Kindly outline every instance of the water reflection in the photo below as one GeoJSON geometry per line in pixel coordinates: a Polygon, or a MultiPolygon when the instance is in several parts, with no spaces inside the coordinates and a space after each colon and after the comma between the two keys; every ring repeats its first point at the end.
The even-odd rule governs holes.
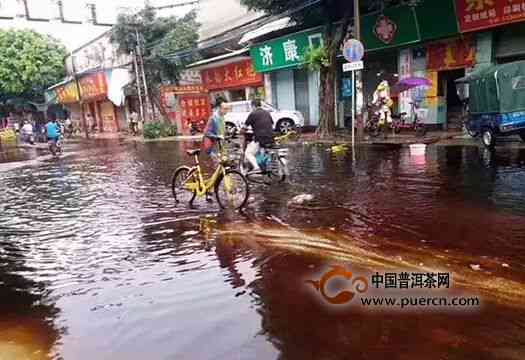
{"type": "Polygon", "coordinates": [[[0,186],[11,191],[0,193],[2,229],[11,234],[4,238],[0,252],[1,310],[35,334],[46,334],[29,342],[45,353],[51,352],[68,359],[110,358],[115,359],[169,358],[316,359],[382,359],[388,356],[418,360],[423,352],[431,358],[523,358],[524,311],[507,303],[524,282],[525,242],[525,189],[525,152],[515,148],[488,155],[474,147],[428,147],[409,149],[360,149],[353,165],[350,152],[334,156],[327,148],[304,145],[291,149],[291,182],[275,187],[253,185],[251,202],[244,214],[221,213],[215,203],[198,202],[195,208],[173,203],[169,186],[172,171],[181,164],[191,162],[184,150],[199,146],[191,142],[140,144],[104,142],[66,158],[0,173],[0,186]],[[465,287],[483,287],[487,293],[493,290],[486,279],[494,279],[508,300],[495,296],[479,315],[422,315],[378,314],[351,312],[336,317],[312,299],[300,280],[332,259],[344,259],[366,269],[372,265],[397,264],[400,256],[404,262],[449,264],[461,276],[465,287]],[[302,192],[314,195],[314,203],[292,208],[288,200],[302,192]],[[294,232],[271,235],[273,225],[294,232]],[[471,275],[470,263],[481,264],[483,271],[471,275]],[[308,233],[322,236],[310,242],[308,233]]]}

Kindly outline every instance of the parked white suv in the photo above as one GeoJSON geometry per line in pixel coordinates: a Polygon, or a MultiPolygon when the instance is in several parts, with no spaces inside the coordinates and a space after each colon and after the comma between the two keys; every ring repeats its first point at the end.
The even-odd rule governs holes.
{"type": "MultiPolygon", "coordinates": [[[[269,104],[263,102],[261,107],[270,112],[273,120],[274,130],[283,134],[295,128],[304,126],[304,116],[298,111],[279,110],[274,108],[269,104]]],[[[228,102],[231,109],[225,116],[225,125],[227,133],[233,135],[239,132],[252,110],[251,101],[228,102]]]]}

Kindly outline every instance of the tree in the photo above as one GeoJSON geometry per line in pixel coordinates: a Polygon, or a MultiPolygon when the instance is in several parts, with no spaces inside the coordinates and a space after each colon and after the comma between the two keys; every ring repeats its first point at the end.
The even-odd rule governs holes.
{"type": "MultiPolygon", "coordinates": [[[[320,116],[318,132],[321,136],[332,135],[335,131],[334,105],[335,101],[336,57],[347,34],[350,25],[353,19],[353,2],[342,0],[323,0],[314,2],[301,0],[241,0],[241,2],[251,10],[257,10],[276,15],[287,13],[299,24],[304,26],[324,24],[324,47],[318,51],[312,51],[308,56],[309,65],[320,70],[320,86],[319,90],[320,116]],[[317,19],[322,19],[320,23],[316,23],[317,19]]],[[[362,4],[368,9],[380,9],[386,5],[402,1],[403,0],[361,0],[362,4]]]]}
{"type": "Polygon", "coordinates": [[[43,102],[45,89],[63,79],[65,74],[64,61],[67,52],[64,46],[57,40],[49,36],[40,34],[31,30],[0,30],[0,88],[1,100],[6,100],[14,98],[20,98],[30,101],[43,102]]]}
{"type": "Polygon", "coordinates": [[[182,50],[196,48],[198,39],[198,30],[200,26],[196,20],[196,12],[192,11],[180,18],[172,16],[168,17],[158,17],[155,8],[148,5],[137,13],[123,13],[118,16],[117,23],[113,28],[111,39],[113,43],[117,44],[119,52],[127,54],[135,52],[138,44],[143,55],[145,72],[148,84],[148,91],[152,102],[161,112],[160,101],[160,85],[167,83],[178,83],[180,76],[180,72],[186,64],[195,60],[197,55],[193,52],[188,53],[191,55],[184,57],[172,55],[182,50]]]}

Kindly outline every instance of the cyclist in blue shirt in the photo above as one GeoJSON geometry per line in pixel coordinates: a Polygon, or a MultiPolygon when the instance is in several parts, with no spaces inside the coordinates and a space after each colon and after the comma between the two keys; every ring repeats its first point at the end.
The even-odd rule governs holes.
{"type": "Polygon", "coordinates": [[[46,125],[47,140],[50,141],[54,142],[56,145],[58,141],[60,136],[60,132],[59,127],[56,121],[56,119],[51,119],[46,125]]]}

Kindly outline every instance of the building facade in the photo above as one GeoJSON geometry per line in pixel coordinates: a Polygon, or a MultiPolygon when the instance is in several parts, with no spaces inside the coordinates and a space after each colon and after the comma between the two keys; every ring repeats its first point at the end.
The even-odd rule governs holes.
{"type": "Polygon", "coordinates": [[[110,41],[110,30],[95,39],[75,50],[66,58],[65,63],[67,77],[65,81],[48,89],[48,97],[56,99],[56,103],[61,104],[68,110],[72,121],[79,124],[101,132],[117,132],[127,127],[128,114],[132,111],[138,112],[137,100],[124,94],[124,87],[132,81],[133,77],[131,56],[118,53],[110,41]]]}

